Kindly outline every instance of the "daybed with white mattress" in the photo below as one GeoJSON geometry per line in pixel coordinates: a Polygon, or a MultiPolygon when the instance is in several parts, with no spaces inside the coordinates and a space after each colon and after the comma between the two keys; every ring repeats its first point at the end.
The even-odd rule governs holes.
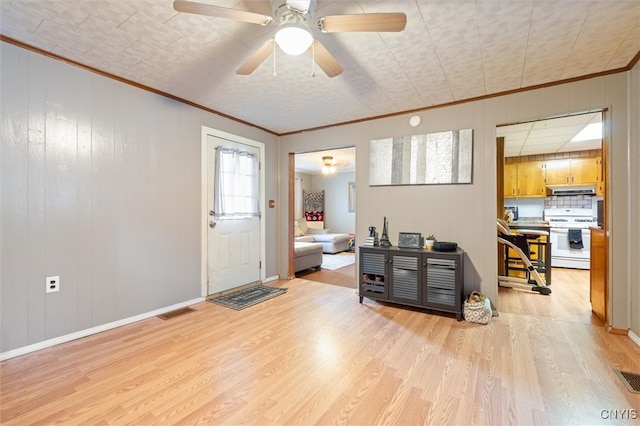
{"type": "Polygon", "coordinates": [[[318,229],[307,227],[307,224],[305,220],[296,221],[295,228],[295,241],[300,242],[312,242],[321,243],[323,247],[323,252],[334,254],[340,252],[349,250],[350,241],[352,237],[348,234],[329,233],[327,229],[318,229]]]}

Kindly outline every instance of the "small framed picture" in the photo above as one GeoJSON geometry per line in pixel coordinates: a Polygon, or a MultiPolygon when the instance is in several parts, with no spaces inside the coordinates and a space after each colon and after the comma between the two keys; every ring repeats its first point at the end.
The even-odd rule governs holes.
{"type": "Polygon", "coordinates": [[[355,182],[349,182],[348,185],[348,212],[355,212],[356,206],[356,187],[355,182]]]}
{"type": "Polygon", "coordinates": [[[398,247],[403,248],[418,248],[422,247],[422,240],[421,233],[412,233],[400,232],[398,239],[398,247]]]}

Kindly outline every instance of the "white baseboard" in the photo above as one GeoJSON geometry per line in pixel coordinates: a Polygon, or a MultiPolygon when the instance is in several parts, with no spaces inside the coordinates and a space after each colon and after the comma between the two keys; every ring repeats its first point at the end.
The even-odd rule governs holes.
{"type": "Polygon", "coordinates": [[[634,331],[629,330],[628,333],[628,335],[635,344],[640,347],[640,337],[633,332],[634,331]]]}
{"type": "Polygon", "coordinates": [[[138,315],[105,324],[51,339],[8,351],[0,354],[0,361],[2,361],[56,345],[74,340],[105,331],[149,318],[174,310],[192,305],[198,303],[203,302],[205,298],[198,298],[183,302],[138,315]]]}
{"type": "Polygon", "coordinates": [[[280,275],[274,275],[276,276],[269,277],[262,281],[263,283],[267,283],[272,281],[276,281],[280,279],[279,276],[280,275]]]}

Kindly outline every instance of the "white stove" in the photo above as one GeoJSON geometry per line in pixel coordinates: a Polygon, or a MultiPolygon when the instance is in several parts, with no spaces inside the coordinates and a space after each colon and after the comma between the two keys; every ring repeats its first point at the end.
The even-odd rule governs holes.
{"type": "Polygon", "coordinates": [[[551,261],[552,267],[563,267],[581,269],[590,269],[590,227],[597,227],[597,219],[593,217],[593,213],[592,209],[579,208],[550,208],[544,210],[544,219],[549,222],[552,259],[551,261]]]}
{"type": "Polygon", "coordinates": [[[544,210],[544,219],[548,221],[550,227],[561,228],[576,228],[587,229],[591,227],[597,227],[597,219],[593,217],[593,213],[592,209],[580,208],[550,208],[544,210]]]}

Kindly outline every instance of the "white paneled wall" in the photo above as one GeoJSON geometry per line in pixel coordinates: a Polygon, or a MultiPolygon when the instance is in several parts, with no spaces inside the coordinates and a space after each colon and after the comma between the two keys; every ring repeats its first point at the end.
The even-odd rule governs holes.
{"type": "Polygon", "coordinates": [[[356,144],[357,192],[356,232],[361,245],[371,224],[381,230],[383,216],[388,216],[390,240],[396,244],[398,231],[433,233],[441,240],[457,241],[465,250],[465,288],[480,288],[495,300],[497,294],[495,236],[496,192],[495,126],[597,108],[610,107],[609,158],[611,162],[609,182],[612,294],[612,325],[617,328],[628,328],[640,336],[640,267],[635,257],[640,250],[639,208],[640,132],[640,69],[537,90],[420,112],[422,123],[416,128],[410,127],[408,115],[286,136],[280,139],[261,130],[238,123],[2,42],[0,46],[1,125],[0,132],[0,312],[0,353],[139,314],[200,296],[200,167],[201,125],[266,143],[266,199],[276,200],[276,207],[266,210],[266,276],[287,275],[287,251],[288,153],[323,149],[356,144]],[[474,128],[474,176],[472,185],[368,187],[369,162],[368,147],[370,139],[463,128],[474,128]],[[45,295],[44,279],[48,274],[61,276],[61,292],[45,295]]]}
{"type": "Polygon", "coordinates": [[[636,341],[640,346],[640,263],[638,259],[640,252],[640,63],[637,63],[630,74],[630,133],[629,153],[630,159],[630,184],[629,188],[630,212],[628,217],[629,229],[629,253],[631,254],[629,279],[631,283],[629,291],[630,319],[630,327],[637,337],[636,341]]]}
{"type": "MultiPolygon", "coordinates": [[[[196,298],[201,297],[201,129],[203,125],[264,142],[266,146],[267,199],[277,199],[277,138],[273,135],[59,61],[2,42],[0,78],[2,115],[0,163],[1,307],[0,353],[139,315],[196,298]],[[60,292],[45,294],[45,276],[60,275],[60,292]]],[[[275,219],[278,209],[269,209],[265,216],[268,231],[266,277],[277,274],[275,219]]]]}

